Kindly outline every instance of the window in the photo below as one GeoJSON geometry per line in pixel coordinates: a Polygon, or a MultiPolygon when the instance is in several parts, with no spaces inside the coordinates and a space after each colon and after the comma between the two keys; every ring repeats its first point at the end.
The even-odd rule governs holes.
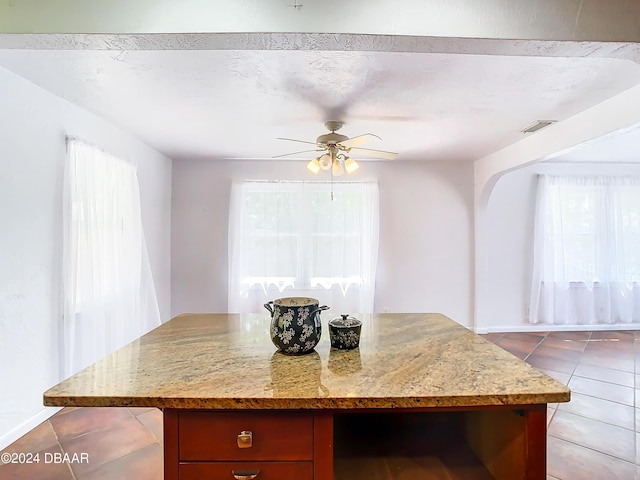
{"type": "Polygon", "coordinates": [[[65,375],[71,375],[145,333],[161,323],[141,221],[140,196],[135,165],[76,139],[68,138],[65,170],[63,262],[64,294],[64,339],[65,375]]]}
{"type": "Polygon", "coordinates": [[[571,177],[541,176],[539,185],[534,244],[534,276],[532,286],[532,321],[543,321],[549,323],[629,323],[640,320],[640,177],[571,177]]]}
{"type": "Polygon", "coordinates": [[[253,311],[276,295],[321,295],[329,301],[351,307],[351,311],[371,311],[373,307],[373,294],[378,233],[377,184],[371,183],[244,182],[233,185],[231,201],[229,239],[230,251],[229,311],[253,311]]]}

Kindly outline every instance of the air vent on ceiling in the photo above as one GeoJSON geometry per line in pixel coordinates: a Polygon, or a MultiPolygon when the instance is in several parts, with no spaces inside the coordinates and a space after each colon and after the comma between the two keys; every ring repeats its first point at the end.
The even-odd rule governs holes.
{"type": "Polygon", "coordinates": [[[555,120],[541,120],[537,121],[533,124],[521,130],[519,130],[523,133],[532,133],[540,130],[547,127],[552,124],[558,122],[555,120]]]}

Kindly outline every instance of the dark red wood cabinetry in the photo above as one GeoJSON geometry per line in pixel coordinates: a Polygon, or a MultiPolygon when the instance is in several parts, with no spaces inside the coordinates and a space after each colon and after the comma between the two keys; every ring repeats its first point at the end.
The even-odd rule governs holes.
{"type": "Polygon", "coordinates": [[[521,408],[507,407],[398,409],[378,411],[312,410],[303,411],[261,410],[248,411],[164,410],[165,432],[165,480],[363,480],[367,479],[394,480],[407,478],[461,480],[545,480],[546,424],[546,405],[526,405],[521,408]]]}

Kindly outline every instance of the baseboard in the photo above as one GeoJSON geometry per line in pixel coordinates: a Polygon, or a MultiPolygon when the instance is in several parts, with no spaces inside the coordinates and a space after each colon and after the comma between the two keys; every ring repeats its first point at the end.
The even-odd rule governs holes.
{"type": "Polygon", "coordinates": [[[15,428],[0,437],[0,450],[4,449],[11,444],[36,427],[62,409],[62,407],[46,407],[15,428]]]}
{"type": "Polygon", "coordinates": [[[531,332],[572,331],[608,331],[631,330],[640,330],[640,324],[614,324],[574,325],[537,324],[514,325],[500,326],[493,326],[474,329],[475,333],[482,334],[492,333],[531,332]]]}

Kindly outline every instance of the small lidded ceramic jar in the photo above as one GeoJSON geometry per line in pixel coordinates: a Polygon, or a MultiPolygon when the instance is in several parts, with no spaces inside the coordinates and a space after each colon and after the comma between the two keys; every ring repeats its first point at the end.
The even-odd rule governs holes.
{"type": "Polygon", "coordinates": [[[329,328],[331,347],[341,349],[353,349],[358,347],[361,333],[362,322],[359,320],[347,314],[342,314],[342,315],[329,321],[329,328]]]}

